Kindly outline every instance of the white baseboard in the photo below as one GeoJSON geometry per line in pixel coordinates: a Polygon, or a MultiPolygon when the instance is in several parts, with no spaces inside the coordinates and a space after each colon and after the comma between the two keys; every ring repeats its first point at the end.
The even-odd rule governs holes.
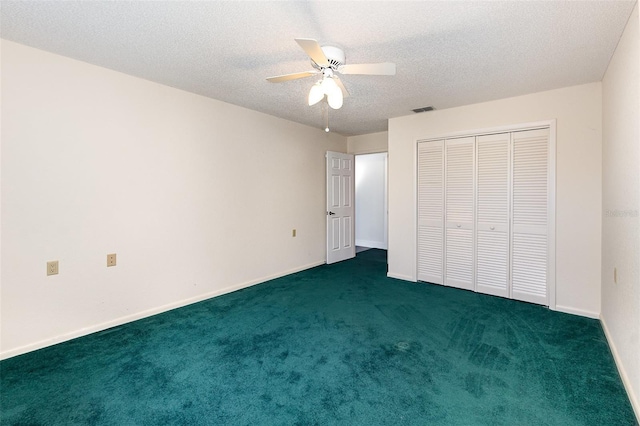
{"type": "Polygon", "coordinates": [[[387,250],[387,245],[382,241],[360,240],[356,240],[356,246],[380,249],[387,250]]]}
{"type": "Polygon", "coordinates": [[[406,281],[416,282],[417,280],[413,277],[401,274],[391,273],[393,272],[388,272],[386,277],[398,279],[406,281]]]}
{"type": "Polygon", "coordinates": [[[553,310],[565,313],[586,317],[594,319],[600,319],[600,313],[598,312],[589,311],[570,307],[559,305],[556,304],[555,309],[553,310]]]}
{"type": "Polygon", "coordinates": [[[620,358],[619,354],[605,321],[601,315],[600,319],[608,344],[613,355],[616,366],[623,383],[625,389],[629,398],[637,420],[640,424],[640,401],[635,393],[625,369],[620,358]]]}
{"type": "Polygon", "coordinates": [[[279,273],[224,288],[190,298],[167,304],[105,322],[92,326],[84,328],[16,348],[5,351],[0,353],[0,360],[6,359],[50,346],[118,326],[185,306],[239,290],[261,283],[325,264],[324,260],[309,264],[279,273]]]}

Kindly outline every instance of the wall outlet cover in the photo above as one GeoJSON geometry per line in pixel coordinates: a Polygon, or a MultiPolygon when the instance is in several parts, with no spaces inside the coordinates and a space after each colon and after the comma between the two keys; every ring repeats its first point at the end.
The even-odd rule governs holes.
{"type": "Polygon", "coordinates": [[[56,259],[56,261],[51,261],[47,262],[47,276],[51,275],[55,275],[59,273],[59,263],[56,259]]]}

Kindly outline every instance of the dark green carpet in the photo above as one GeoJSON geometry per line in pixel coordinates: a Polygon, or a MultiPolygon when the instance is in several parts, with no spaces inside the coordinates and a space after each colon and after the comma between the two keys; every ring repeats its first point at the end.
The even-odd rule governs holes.
{"type": "Polygon", "coordinates": [[[433,285],[409,283],[386,278],[386,251],[370,250],[339,264],[322,266],[257,286],[0,362],[2,424],[88,424],[139,425],[189,424],[290,425],[294,424],[393,425],[637,425],[598,321],[550,311],[542,307],[433,285]]]}

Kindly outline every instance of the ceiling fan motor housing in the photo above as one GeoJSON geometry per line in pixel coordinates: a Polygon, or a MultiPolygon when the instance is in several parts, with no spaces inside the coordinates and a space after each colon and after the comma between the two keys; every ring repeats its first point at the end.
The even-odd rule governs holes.
{"type": "MultiPolygon", "coordinates": [[[[339,66],[344,65],[346,60],[345,55],[343,50],[339,48],[331,46],[323,46],[321,48],[327,59],[330,65],[333,70],[337,70],[339,66]]],[[[323,68],[316,64],[312,61],[314,66],[320,69],[323,68]]]]}

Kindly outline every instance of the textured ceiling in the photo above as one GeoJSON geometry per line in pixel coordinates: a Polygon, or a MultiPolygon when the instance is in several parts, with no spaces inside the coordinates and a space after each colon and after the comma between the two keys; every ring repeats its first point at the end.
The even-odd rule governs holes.
{"type": "Polygon", "coordinates": [[[308,106],[305,98],[315,79],[310,78],[277,84],[266,82],[266,77],[311,69],[308,59],[293,38],[314,38],[322,44],[343,47],[348,63],[396,62],[397,76],[341,76],[351,95],[340,110],[329,112],[332,131],[348,136],[387,130],[387,119],[410,114],[412,109],[431,105],[441,109],[601,80],[636,1],[468,2],[333,2],[327,1],[261,2],[37,1],[1,1],[0,5],[2,38],[315,127],[324,128],[323,105],[308,106]]]}

